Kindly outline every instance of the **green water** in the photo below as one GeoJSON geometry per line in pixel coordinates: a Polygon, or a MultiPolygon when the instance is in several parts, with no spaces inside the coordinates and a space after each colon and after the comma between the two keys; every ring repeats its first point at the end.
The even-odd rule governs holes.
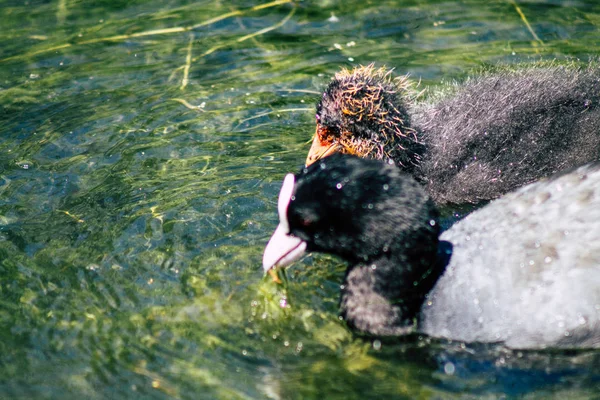
{"type": "Polygon", "coordinates": [[[277,223],[276,198],[283,175],[303,164],[314,127],[314,104],[325,84],[340,67],[375,61],[422,80],[425,87],[465,76],[471,69],[499,62],[595,57],[600,51],[600,4],[596,0],[564,1],[315,1],[267,3],[165,0],[111,1],[53,0],[0,0],[0,341],[0,398],[286,399],[445,398],[597,398],[600,391],[600,352],[512,352],[501,348],[467,346],[415,337],[396,343],[372,343],[352,336],[337,316],[338,291],[345,265],[327,256],[310,256],[288,271],[286,291],[262,277],[261,256],[265,243],[277,223]]]}

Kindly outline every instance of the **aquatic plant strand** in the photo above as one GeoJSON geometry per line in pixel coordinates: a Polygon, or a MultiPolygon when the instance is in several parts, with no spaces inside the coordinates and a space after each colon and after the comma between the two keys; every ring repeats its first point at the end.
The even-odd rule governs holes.
{"type": "MultiPolygon", "coordinates": [[[[195,25],[184,27],[176,27],[146,31],[128,34],[97,38],[80,41],[73,43],[68,43],[19,55],[8,57],[0,60],[0,62],[5,62],[10,60],[21,59],[37,55],[76,46],[90,44],[105,42],[121,41],[133,38],[178,33],[189,31],[215,23],[234,16],[239,16],[256,11],[290,3],[293,4],[293,0],[278,0],[261,5],[252,7],[245,10],[236,10],[213,18],[195,25]]],[[[253,34],[248,35],[238,39],[237,42],[242,42],[251,37],[263,34],[284,24],[293,14],[293,12],[279,23],[271,27],[263,29],[253,34]]],[[[294,6],[292,10],[294,11],[296,7],[294,6]]]]}

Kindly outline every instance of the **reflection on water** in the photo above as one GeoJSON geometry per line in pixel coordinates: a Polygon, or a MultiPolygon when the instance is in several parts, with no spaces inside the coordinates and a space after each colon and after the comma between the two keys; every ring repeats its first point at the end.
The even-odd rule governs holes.
{"type": "Polygon", "coordinates": [[[392,1],[386,2],[271,2],[258,7],[249,2],[223,3],[175,1],[98,1],[91,4],[67,0],[18,2],[8,0],[2,5],[0,62],[0,398],[366,398],[491,398],[529,395],[534,398],[592,397],[599,389],[599,352],[519,353],[411,338],[377,346],[352,336],[337,317],[337,298],[344,265],[326,256],[309,257],[287,272],[288,284],[282,289],[262,278],[260,264],[263,246],[276,224],[275,202],[282,176],[302,165],[314,127],[314,102],[331,75],[341,67],[378,61],[431,85],[465,76],[470,69],[491,63],[574,57],[586,59],[599,52],[597,37],[600,6],[594,1],[489,2],[392,1]]]}

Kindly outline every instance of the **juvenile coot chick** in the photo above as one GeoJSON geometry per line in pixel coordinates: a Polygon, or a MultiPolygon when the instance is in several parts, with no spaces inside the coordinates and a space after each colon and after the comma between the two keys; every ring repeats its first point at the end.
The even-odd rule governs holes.
{"type": "Polygon", "coordinates": [[[491,203],[461,220],[438,238],[437,210],[420,184],[391,164],[335,153],[296,174],[286,176],[279,198],[280,223],[265,249],[263,264],[265,270],[290,264],[307,251],[324,252],[340,256],[349,263],[341,293],[341,313],[350,327],[362,334],[384,336],[418,332],[437,337],[469,342],[500,342],[511,348],[577,347],[600,347],[600,174],[600,163],[586,165],[567,173],[534,183],[491,203]]]}
{"type": "Polygon", "coordinates": [[[338,72],[319,101],[316,108],[317,129],[307,160],[307,165],[336,151],[377,159],[391,159],[427,187],[428,192],[436,204],[454,204],[475,203],[496,198],[505,193],[554,173],[600,159],[600,68],[595,62],[585,69],[544,63],[537,67],[488,73],[446,90],[447,94],[428,102],[416,102],[417,94],[407,77],[393,79],[390,71],[369,66],[338,72]]]}

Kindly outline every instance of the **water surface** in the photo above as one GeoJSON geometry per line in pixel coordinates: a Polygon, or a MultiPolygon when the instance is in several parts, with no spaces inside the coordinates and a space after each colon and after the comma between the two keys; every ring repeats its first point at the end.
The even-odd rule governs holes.
{"type": "Polygon", "coordinates": [[[567,1],[314,1],[269,3],[156,0],[83,2],[75,0],[0,1],[0,345],[0,398],[302,399],[425,398],[592,398],[600,393],[600,352],[513,352],[494,346],[468,346],[415,337],[396,343],[373,343],[354,337],[337,317],[338,292],[345,265],[328,256],[310,256],[288,271],[287,291],[263,279],[260,263],[263,246],[277,223],[276,198],[282,177],[303,164],[314,127],[314,104],[325,84],[338,69],[371,62],[392,67],[433,89],[483,66],[550,59],[591,59],[599,53],[600,4],[595,0],[567,1]]]}

